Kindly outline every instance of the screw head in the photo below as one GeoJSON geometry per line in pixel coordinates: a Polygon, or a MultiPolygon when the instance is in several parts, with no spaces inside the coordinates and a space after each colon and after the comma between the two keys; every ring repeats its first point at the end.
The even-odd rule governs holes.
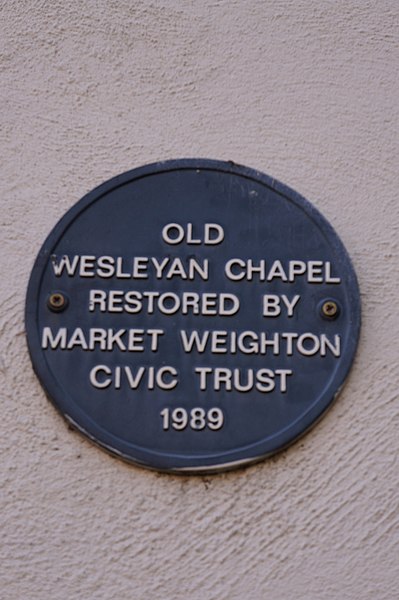
{"type": "Polygon", "coordinates": [[[56,291],[57,292],[52,292],[49,296],[47,301],[47,305],[50,310],[54,312],[61,312],[66,308],[68,304],[68,300],[66,296],[62,292],[56,291]]]}
{"type": "Polygon", "coordinates": [[[322,302],[321,307],[321,314],[323,318],[331,320],[337,318],[340,309],[338,303],[334,300],[329,299],[322,302]]]}

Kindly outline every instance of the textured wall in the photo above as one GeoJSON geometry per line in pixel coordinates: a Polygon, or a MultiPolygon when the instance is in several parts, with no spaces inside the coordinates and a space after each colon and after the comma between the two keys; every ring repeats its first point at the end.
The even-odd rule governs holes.
{"type": "Polygon", "coordinates": [[[397,0],[273,1],[146,1],[124,0],[17,1],[1,2],[1,236],[1,505],[0,596],[12,600],[29,599],[162,600],[308,599],[393,600],[399,583],[398,538],[398,329],[397,294],[399,221],[398,198],[398,4],[397,0]],[[155,160],[191,156],[230,159],[267,172],[307,196],[332,223],[352,256],[362,292],[363,328],[358,354],[349,381],[335,406],[312,432],[285,452],[252,468],[211,477],[187,477],[156,474],[118,462],[70,430],[46,399],[32,371],[25,343],[23,316],[25,290],[35,255],[54,224],[83,194],[113,175],[155,160]]]}

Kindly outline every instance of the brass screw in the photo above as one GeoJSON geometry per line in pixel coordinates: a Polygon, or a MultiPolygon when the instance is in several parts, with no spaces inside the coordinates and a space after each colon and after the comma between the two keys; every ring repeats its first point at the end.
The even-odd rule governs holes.
{"type": "Polygon", "coordinates": [[[331,300],[326,300],[328,301],[323,302],[321,309],[322,316],[329,319],[333,319],[337,317],[339,312],[339,308],[337,303],[335,301],[331,300]]]}
{"type": "Polygon", "coordinates": [[[50,295],[47,302],[48,308],[54,312],[59,312],[63,311],[66,307],[68,303],[67,297],[63,294],[60,292],[54,292],[50,294],[50,295]]]}

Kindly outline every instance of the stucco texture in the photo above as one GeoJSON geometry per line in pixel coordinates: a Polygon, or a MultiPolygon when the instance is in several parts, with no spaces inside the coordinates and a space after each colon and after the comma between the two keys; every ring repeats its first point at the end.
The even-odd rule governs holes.
{"type": "Polygon", "coordinates": [[[1,2],[0,68],[1,144],[1,424],[0,597],[5,599],[186,600],[298,600],[393,600],[398,597],[399,573],[398,542],[398,279],[399,208],[398,199],[398,26],[398,1],[210,1],[17,1],[1,2]],[[253,467],[215,476],[171,476],[130,466],[111,457],[71,430],[46,398],[32,370],[26,346],[23,317],[26,288],[35,255],[58,219],[86,192],[116,174],[156,160],[195,156],[234,161],[266,172],[307,196],[332,223],[351,255],[359,279],[363,309],[362,333],[354,368],[338,401],[316,428],[289,449],[253,467]]]}

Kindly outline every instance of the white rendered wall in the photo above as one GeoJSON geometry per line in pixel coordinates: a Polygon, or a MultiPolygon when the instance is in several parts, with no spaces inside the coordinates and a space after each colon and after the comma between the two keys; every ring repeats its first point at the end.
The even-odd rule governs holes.
{"type": "Polygon", "coordinates": [[[397,0],[269,1],[10,0],[1,4],[0,112],[1,116],[1,380],[0,597],[9,600],[170,600],[393,600],[399,596],[398,459],[398,284],[399,211],[398,138],[399,4],[397,0]],[[33,373],[26,348],[23,317],[25,293],[35,254],[59,218],[86,192],[112,176],[146,163],[180,156],[230,159],[266,172],[304,194],[330,220],[349,251],[358,275],[363,305],[363,326],[358,355],[348,383],[336,404],[316,428],[288,450],[256,466],[224,475],[197,477],[161,475],[118,462],[70,430],[46,398],[33,373]]]}

